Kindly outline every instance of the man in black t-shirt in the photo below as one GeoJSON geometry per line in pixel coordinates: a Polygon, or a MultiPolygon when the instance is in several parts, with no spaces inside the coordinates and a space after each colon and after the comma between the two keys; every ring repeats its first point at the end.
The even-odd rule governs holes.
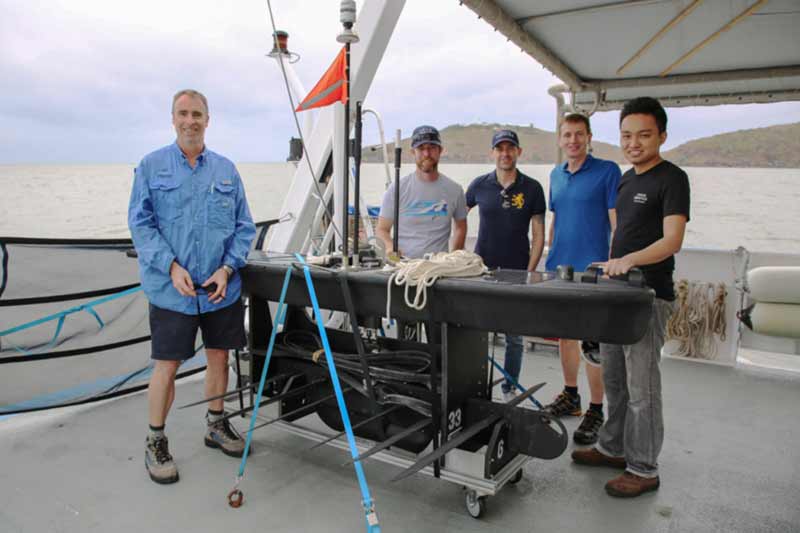
{"type": "Polygon", "coordinates": [[[617,228],[613,238],[609,261],[601,265],[608,276],[624,275],[635,267],[642,270],[646,283],[656,294],[649,329],[641,340],[631,345],[600,345],[609,415],[601,429],[596,447],[572,452],[573,462],[594,466],[611,466],[625,469],[624,473],[608,482],[605,488],[611,496],[632,497],[658,489],[660,484],[657,459],[663,442],[663,425],[661,379],[659,365],[667,320],[671,314],[675,297],[673,287],[674,256],[681,248],[689,216],[690,198],[689,180],[685,172],[660,156],[660,148],[666,139],[667,115],[658,101],[647,96],[629,101],[622,110],[620,119],[621,145],[625,157],[633,166],[621,178],[616,202],[617,228]]]}

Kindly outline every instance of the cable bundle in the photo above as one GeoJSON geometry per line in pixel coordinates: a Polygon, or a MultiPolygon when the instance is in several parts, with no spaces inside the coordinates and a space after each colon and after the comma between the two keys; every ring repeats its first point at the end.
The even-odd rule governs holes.
{"type": "MultiPolygon", "coordinates": [[[[422,399],[431,388],[430,377],[431,355],[427,352],[416,350],[403,350],[399,351],[383,351],[366,353],[370,379],[373,380],[377,403],[403,405],[430,417],[430,403],[422,399]]],[[[314,356],[322,346],[319,336],[311,332],[293,331],[284,335],[282,341],[284,352],[292,357],[311,361],[323,367],[327,367],[326,358],[314,356]]],[[[341,380],[363,395],[367,395],[364,383],[365,377],[359,354],[332,352],[335,364],[341,380]]]]}

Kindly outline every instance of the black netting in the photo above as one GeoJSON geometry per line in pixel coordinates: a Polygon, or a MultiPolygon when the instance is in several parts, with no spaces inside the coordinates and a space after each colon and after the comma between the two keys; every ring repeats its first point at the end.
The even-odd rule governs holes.
{"type": "Polygon", "coordinates": [[[138,285],[138,268],[136,260],[125,255],[131,241],[119,240],[71,240],[0,238],[3,243],[3,277],[5,286],[0,298],[0,332],[23,328],[0,336],[0,414],[21,409],[53,406],[126,390],[145,383],[149,375],[150,355],[147,301],[140,290],[117,298],[111,295],[121,289],[135,290],[138,285]],[[96,317],[85,310],[63,313],[100,299],[111,299],[91,307],[103,323],[102,328],[96,317]],[[64,313],[63,323],[57,336],[58,318],[25,328],[26,324],[51,316],[64,313]],[[81,298],[65,300],[62,296],[84,292],[81,298]]]}

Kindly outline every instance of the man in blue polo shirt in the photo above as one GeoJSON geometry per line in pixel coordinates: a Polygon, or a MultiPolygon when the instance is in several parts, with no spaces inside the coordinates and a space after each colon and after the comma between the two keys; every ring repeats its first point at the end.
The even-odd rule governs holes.
{"type": "MultiPolygon", "coordinates": [[[[489,268],[501,268],[534,271],[541,257],[544,243],[544,217],[546,206],[543,190],[539,182],[521,173],[515,165],[522,152],[517,134],[510,130],[498,130],[492,138],[492,153],[496,166],[495,170],[473,180],[466,193],[466,202],[468,209],[478,205],[480,218],[478,237],[475,251],[489,268]],[[532,234],[531,242],[528,238],[529,226],[532,234]]],[[[505,334],[506,347],[504,369],[517,382],[521,369],[523,347],[521,335],[505,334]]],[[[513,395],[514,385],[506,379],[501,388],[505,396],[513,395]]]]}
{"type": "MultiPolygon", "coordinates": [[[[588,152],[591,135],[589,119],[580,113],[565,116],[559,130],[559,145],[567,158],[566,162],[555,167],[551,173],[549,207],[553,214],[549,235],[549,250],[545,266],[549,272],[561,265],[570,265],[577,271],[584,271],[592,263],[608,260],[610,236],[616,226],[615,203],[621,173],[617,163],[594,158],[588,152]]],[[[559,350],[565,382],[564,390],[544,409],[556,416],[581,416],[581,404],[577,383],[581,354],[581,346],[579,340],[559,339],[559,350]]],[[[603,409],[603,386],[602,369],[598,361],[592,359],[592,354],[585,350],[587,376],[591,395],[589,408],[573,437],[576,444],[594,444],[604,420],[603,409]]]]}
{"type": "Polygon", "coordinates": [[[164,431],[165,422],[175,395],[175,376],[180,364],[194,355],[198,327],[201,331],[207,359],[205,396],[217,398],[209,402],[204,444],[231,456],[242,457],[245,444],[224,416],[222,394],[227,390],[229,350],[243,347],[246,342],[239,270],[243,267],[255,233],[241,178],[230,160],[207,149],[203,137],[209,121],[208,105],[205,96],[195,90],[181,90],[172,99],[172,121],[177,137],[175,142],[145,156],[136,168],[129,207],[128,222],[138,257],[142,287],[150,303],[149,312],[153,368],[148,390],[149,428],[145,450],[145,466],[152,480],[162,484],[173,483],[180,479],[164,431]]]}

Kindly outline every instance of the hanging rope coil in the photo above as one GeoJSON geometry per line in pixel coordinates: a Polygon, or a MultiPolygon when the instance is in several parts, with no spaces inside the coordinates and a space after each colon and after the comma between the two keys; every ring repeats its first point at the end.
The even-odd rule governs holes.
{"type": "Polygon", "coordinates": [[[427,288],[433,285],[441,277],[467,277],[480,276],[488,271],[480,256],[474,253],[463,250],[457,250],[452,252],[441,252],[434,254],[426,254],[422,259],[413,259],[401,261],[394,266],[395,270],[390,277],[387,284],[387,299],[386,316],[390,319],[392,285],[404,286],[405,303],[408,307],[418,310],[424,309],[427,303],[427,288]],[[412,287],[417,287],[413,299],[410,293],[412,287]]]}
{"type": "Polygon", "coordinates": [[[726,340],[725,304],[727,290],[723,282],[718,284],[693,282],[683,279],[676,284],[676,309],[667,323],[667,340],[679,340],[679,349],[672,354],[690,358],[715,359],[717,354],[716,337],[721,341],[726,340]]]}

